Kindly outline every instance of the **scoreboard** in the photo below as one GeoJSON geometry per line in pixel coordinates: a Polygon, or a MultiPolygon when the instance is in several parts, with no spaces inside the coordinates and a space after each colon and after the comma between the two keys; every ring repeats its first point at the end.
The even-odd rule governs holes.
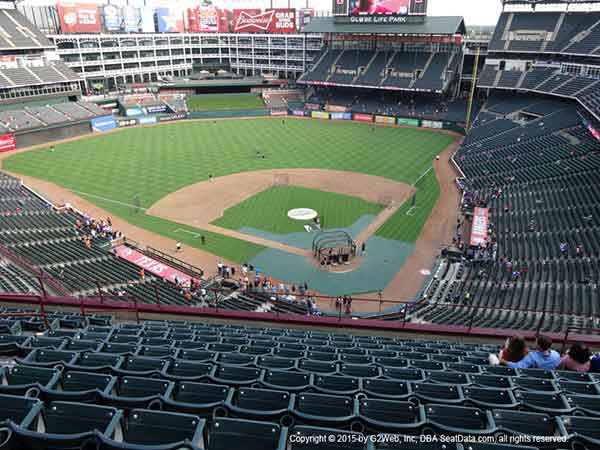
{"type": "Polygon", "coordinates": [[[416,22],[423,21],[427,11],[427,0],[333,0],[333,13],[336,22],[349,23],[356,23],[387,24],[416,22]]]}

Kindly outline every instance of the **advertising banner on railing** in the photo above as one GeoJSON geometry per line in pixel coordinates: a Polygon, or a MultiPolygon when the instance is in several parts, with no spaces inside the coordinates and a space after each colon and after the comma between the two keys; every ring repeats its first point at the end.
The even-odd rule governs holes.
{"type": "Polygon", "coordinates": [[[401,117],[397,118],[397,123],[398,125],[415,127],[419,127],[420,123],[419,119],[405,118],[399,118],[401,117]]]}
{"type": "Polygon", "coordinates": [[[287,110],[270,110],[270,115],[273,116],[286,116],[287,114],[287,110]]]}
{"type": "Polygon", "coordinates": [[[57,11],[59,18],[62,33],[101,33],[101,28],[100,10],[98,6],[93,4],[75,3],[59,3],[57,6],[57,11]]]}
{"type": "Polygon", "coordinates": [[[292,113],[293,116],[296,116],[303,117],[307,115],[307,112],[303,110],[293,110],[292,113]]]}
{"type": "Polygon", "coordinates": [[[2,134],[4,135],[0,135],[0,152],[6,152],[11,151],[16,149],[16,140],[14,135],[12,134],[2,134]]]}
{"type": "Polygon", "coordinates": [[[136,108],[138,107],[134,108],[127,108],[125,111],[125,115],[128,117],[133,117],[137,116],[144,115],[144,111],[140,108],[136,108]]]}
{"type": "Polygon", "coordinates": [[[124,245],[121,245],[114,248],[117,256],[130,262],[140,267],[154,275],[174,283],[178,282],[186,287],[190,285],[190,282],[193,278],[182,272],[145,255],[131,248],[124,245]]]}
{"type": "Polygon", "coordinates": [[[356,113],[353,116],[353,120],[363,122],[373,122],[373,115],[370,114],[356,113]]]}
{"type": "Polygon", "coordinates": [[[351,113],[341,112],[334,112],[330,114],[331,121],[332,120],[350,120],[352,119],[352,115],[351,113]]]}
{"type": "Polygon", "coordinates": [[[162,7],[156,9],[158,27],[158,31],[162,33],[180,33],[184,32],[184,28],[183,11],[178,8],[174,8],[162,7]]]}
{"type": "Polygon", "coordinates": [[[121,11],[116,5],[110,4],[103,7],[104,24],[106,31],[119,31],[121,26],[122,19],[121,18],[121,11]]]}
{"type": "Polygon", "coordinates": [[[127,6],[122,9],[123,25],[123,31],[127,33],[134,33],[139,31],[141,23],[141,15],[140,10],[131,6],[127,6]]]}
{"type": "Polygon", "coordinates": [[[105,116],[103,117],[95,118],[91,120],[91,124],[92,130],[97,132],[106,131],[114,129],[118,127],[118,123],[113,116],[105,116]]]}
{"type": "Polygon", "coordinates": [[[396,119],[393,117],[376,115],[375,118],[375,122],[378,123],[394,124],[396,123],[396,119]]]}
{"type": "Polygon", "coordinates": [[[438,121],[421,120],[421,127],[438,129],[442,129],[443,127],[443,123],[438,121]]]}
{"type": "Polygon", "coordinates": [[[163,116],[158,117],[159,122],[166,122],[178,120],[182,120],[187,118],[187,114],[183,113],[178,113],[180,114],[174,114],[163,116]]]}
{"type": "Polygon", "coordinates": [[[142,125],[155,124],[157,123],[157,119],[156,116],[144,116],[138,118],[138,124],[142,125]]]}
{"type": "Polygon", "coordinates": [[[277,8],[263,11],[259,9],[233,9],[233,32],[242,33],[294,33],[296,30],[296,10],[292,8],[277,8]]]}
{"type": "Polygon", "coordinates": [[[346,112],[348,111],[348,107],[340,105],[328,104],[325,106],[325,110],[329,112],[346,112]]]}
{"type": "Polygon", "coordinates": [[[305,103],[304,107],[308,110],[318,110],[320,109],[320,105],[319,104],[311,103],[305,103]]]}
{"type": "Polygon", "coordinates": [[[163,104],[159,105],[155,105],[149,106],[143,108],[147,114],[151,114],[164,113],[168,111],[167,105],[163,104]]]}
{"type": "Polygon", "coordinates": [[[311,112],[311,116],[312,118],[323,119],[329,119],[330,116],[329,113],[320,111],[313,111],[311,112]]]}
{"type": "Polygon", "coordinates": [[[475,207],[472,222],[470,242],[470,246],[477,246],[486,242],[487,238],[488,225],[489,217],[489,209],[487,208],[475,207]]]}

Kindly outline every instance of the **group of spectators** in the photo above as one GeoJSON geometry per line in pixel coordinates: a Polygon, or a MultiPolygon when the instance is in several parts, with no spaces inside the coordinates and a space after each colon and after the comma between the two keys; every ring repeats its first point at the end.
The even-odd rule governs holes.
{"type": "Polygon", "coordinates": [[[122,237],[122,232],[113,229],[111,218],[109,217],[99,220],[93,218],[87,214],[84,214],[82,219],[77,219],[74,224],[76,234],[82,237],[86,246],[88,246],[88,240],[89,242],[98,236],[109,240],[114,240],[122,237]]]}
{"type": "Polygon", "coordinates": [[[533,349],[528,348],[525,339],[519,336],[514,336],[508,339],[505,347],[501,349],[498,355],[491,354],[489,360],[492,365],[502,365],[513,368],[522,369],[534,368],[548,370],[566,370],[584,373],[591,372],[600,373],[600,355],[593,355],[589,348],[583,344],[579,342],[574,343],[567,352],[561,355],[556,351],[552,349],[552,339],[544,335],[539,335],[536,341],[536,347],[533,349]]]}

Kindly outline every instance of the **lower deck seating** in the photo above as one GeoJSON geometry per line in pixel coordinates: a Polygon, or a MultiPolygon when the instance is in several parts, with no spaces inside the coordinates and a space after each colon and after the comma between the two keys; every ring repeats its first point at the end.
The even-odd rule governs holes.
{"type": "MultiPolygon", "coordinates": [[[[499,349],[492,345],[335,333],[231,324],[220,325],[181,321],[151,321],[113,325],[106,320],[90,326],[83,321],[74,328],[57,327],[39,336],[0,334],[0,350],[5,358],[16,358],[17,365],[0,366],[0,427],[5,448],[24,450],[85,448],[91,442],[96,448],[175,449],[220,449],[244,447],[255,450],[297,448],[318,450],[323,444],[308,437],[333,436],[341,442],[326,447],[336,449],[423,448],[423,444],[406,447],[412,436],[423,435],[448,437],[470,435],[530,438],[540,435],[557,444],[540,448],[577,448],[597,441],[600,418],[599,374],[488,366],[487,355],[499,349]],[[387,434],[392,440],[402,439],[402,445],[384,445],[375,437],[387,434]]],[[[473,450],[504,450],[508,447],[489,444],[469,444],[473,450]]],[[[447,445],[438,445],[434,439],[425,447],[431,450],[449,450],[447,445]]],[[[77,315],[59,314],[65,324],[73,323],[77,315]]],[[[538,448],[513,445],[510,450],[538,448]]]]}

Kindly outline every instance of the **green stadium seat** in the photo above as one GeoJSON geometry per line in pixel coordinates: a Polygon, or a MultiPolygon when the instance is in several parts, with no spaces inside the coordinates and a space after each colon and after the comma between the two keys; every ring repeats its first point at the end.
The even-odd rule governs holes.
{"type": "Polygon", "coordinates": [[[94,402],[103,394],[108,394],[113,388],[117,380],[112,376],[100,373],[69,371],[62,373],[60,379],[55,385],[50,388],[41,388],[42,393],[41,397],[46,401],[94,402]]]}
{"type": "Polygon", "coordinates": [[[292,413],[297,422],[302,424],[317,425],[343,426],[351,423],[355,416],[356,410],[353,398],[348,397],[309,393],[293,394],[292,407],[292,413]]]}
{"type": "Polygon", "coordinates": [[[187,414],[139,409],[133,409],[127,417],[122,426],[123,434],[113,438],[102,436],[103,446],[111,450],[146,450],[169,449],[198,449],[204,446],[203,436],[205,421],[196,416],[187,414]]]}
{"type": "Polygon", "coordinates": [[[274,370],[265,370],[260,380],[260,385],[272,389],[283,390],[290,392],[300,392],[308,390],[312,386],[313,376],[312,374],[274,370]]]}
{"type": "Polygon", "coordinates": [[[0,425],[6,425],[7,421],[11,421],[17,425],[20,425],[29,416],[35,417],[43,406],[43,403],[37,399],[19,396],[7,395],[0,395],[0,425]]]}
{"type": "Polygon", "coordinates": [[[229,396],[226,402],[226,408],[232,416],[237,417],[265,421],[279,421],[291,408],[291,394],[285,391],[281,391],[249,388],[238,388],[240,389],[230,391],[229,396]]]}
{"type": "Polygon", "coordinates": [[[380,433],[389,432],[415,434],[420,432],[422,428],[426,423],[425,411],[423,405],[414,405],[408,402],[403,402],[391,400],[373,399],[362,399],[358,401],[358,416],[360,420],[365,426],[368,432],[380,433]]]}
{"type": "Polygon", "coordinates": [[[222,408],[229,395],[230,387],[222,385],[187,382],[180,382],[175,385],[169,396],[163,396],[164,409],[196,415],[202,417],[210,417],[216,408],[222,408]]]}
{"type": "Polygon", "coordinates": [[[278,424],[265,422],[226,418],[218,418],[213,421],[209,429],[206,450],[228,450],[242,448],[246,450],[284,450],[287,435],[282,432],[282,428],[278,424]]]}
{"type": "Polygon", "coordinates": [[[114,408],[80,403],[62,402],[53,402],[48,407],[41,410],[36,417],[29,417],[20,427],[15,430],[24,448],[62,450],[69,450],[82,447],[85,442],[94,441],[97,435],[106,437],[114,434],[121,418],[121,412],[114,408]]]}
{"type": "Polygon", "coordinates": [[[435,429],[438,433],[444,433],[468,435],[490,435],[494,433],[496,428],[492,415],[490,411],[484,411],[474,408],[434,404],[430,404],[425,407],[425,412],[427,419],[427,424],[435,429]]]}

